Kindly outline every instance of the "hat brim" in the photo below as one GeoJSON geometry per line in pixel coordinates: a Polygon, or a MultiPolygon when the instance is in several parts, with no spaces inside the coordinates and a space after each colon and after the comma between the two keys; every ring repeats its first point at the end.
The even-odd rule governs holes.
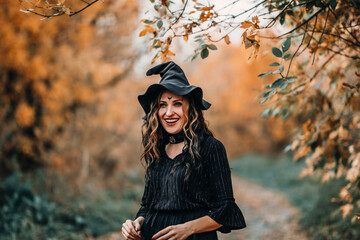
{"type": "Polygon", "coordinates": [[[154,99],[159,94],[161,90],[165,89],[177,95],[181,95],[182,96],[186,95],[190,95],[194,98],[195,104],[199,106],[202,110],[207,110],[211,105],[211,104],[203,99],[203,93],[201,88],[193,85],[183,86],[179,86],[174,84],[168,83],[161,83],[159,84],[154,84],[149,86],[145,93],[138,96],[138,100],[140,104],[144,110],[146,114],[150,112],[150,104],[154,99]]]}

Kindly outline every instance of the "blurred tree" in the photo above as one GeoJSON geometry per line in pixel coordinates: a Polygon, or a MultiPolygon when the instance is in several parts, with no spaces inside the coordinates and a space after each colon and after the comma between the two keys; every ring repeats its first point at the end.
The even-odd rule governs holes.
{"type": "MultiPolygon", "coordinates": [[[[35,15],[25,15],[19,11],[19,3],[15,1],[0,0],[1,6],[0,13],[0,83],[0,176],[7,175],[16,170],[26,171],[42,166],[48,166],[64,170],[71,169],[81,169],[87,153],[100,159],[102,147],[92,150],[94,136],[99,129],[103,127],[103,123],[93,118],[94,114],[98,109],[103,93],[116,84],[126,76],[130,70],[136,57],[131,47],[131,34],[135,28],[138,11],[138,5],[132,1],[106,1],[106,3],[95,5],[87,10],[87,14],[76,15],[72,19],[60,17],[50,22],[35,15]],[[68,134],[70,129],[78,128],[72,134],[68,134]],[[90,150],[86,153],[84,145],[90,150]],[[76,149],[79,153],[71,155],[76,149]]],[[[119,133],[107,131],[108,135],[119,137],[119,133]]],[[[80,7],[80,3],[71,2],[74,7],[80,7]]],[[[79,170],[74,173],[79,174],[79,170]]]]}
{"type": "Polygon", "coordinates": [[[273,46],[271,51],[277,61],[269,65],[273,70],[260,74],[259,78],[270,75],[277,76],[271,84],[267,85],[261,97],[263,103],[271,98],[270,107],[263,112],[263,117],[281,117],[286,120],[290,117],[295,117],[301,126],[288,150],[293,150],[295,160],[306,159],[308,167],[302,175],[320,173],[324,181],[336,177],[345,176],[348,182],[341,190],[338,201],[345,217],[360,209],[360,118],[360,60],[360,4],[353,0],[288,0],[258,1],[246,10],[239,10],[243,1],[235,0],[216,9],[216,2],[197,0],[177,2],[151,0],[154,10],[149,10],[145,19],[143,19],[144,27],[139,36],[147,36],[151,44],[151,50],[155,52],[153,62],[160,58],[162,62],[169,60],[175,53],[170,49],[175,39],[181,38],[195,47],[191,59],[208,57],[210,52],[217,49],[216,44],[221,41],[231,44],[231,33],[237,29],[243,29],[241,37],[245,47],[251,49],[250,58],[255,58],[259,53],[261,33],[268,38],[281,40],[281,47],[273,46]],[[279,30],[283,24],[283,31],[273,38],[266,29],[279,30]]]}

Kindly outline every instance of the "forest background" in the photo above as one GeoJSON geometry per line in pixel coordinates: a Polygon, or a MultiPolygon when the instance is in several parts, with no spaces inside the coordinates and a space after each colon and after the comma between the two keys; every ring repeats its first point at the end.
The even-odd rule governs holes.
{"type": "MultiPolygon", "coordinates": [[[[152,55],[157,63],[173,58],[183,67],[191,83],[203,88],[206,100],[214,104],[205,116],[216,136],[225,144],[230,159],[254,153],[270,156],[275,160],[285,147],[293,152],[295,160],[307,160],[307,166],[301,175],[309,175],[319,184],[323,181],[330,181],[329,187],[334,186],[333,197],[325,196],[329,208],[313,214],[320,214],[319,227],[312,232],[327,239],[359,236],[355,214],[360,208],[358,188],[360,163],[359,146],[359,30],[359,6],[352,1],[274,1],[267,5],[278,11],[270,20],[277,24],[273,32],[266,32],[267,36],[277,36],[280,25],[299,26],[302,19],[310,19],[321,30],[305,29],[306,34],[296,31],[290,40],[259,38],[260,23],[258,18],[250,18],[221,28],[223,32],[210,32],[217,24],[210,24],[206,32],[198,37],[191,31],[203,24],[212,23],[220,15],[213,6],[196,1],[186,9],[187,0],[176,6],[167,1],[149,1],[146,5],[154,11],[145,13],[142,7],[144,2],[107,0],[102,3],[97,1],[82,12],[69,17],[75,10],[84,8],[91,3],[56,1],[47,9],[44,1],[36,1],[38,14],[31,14],[31,1],[1,1],[0,57],[0,117],[1,121],[0,136],[1,215],[0,236],[10,238],[85,238],[119,230],[124,219],[132,217],[138,206],[142,188],[143,169],[139,161],[141,150],[140,134],[142,111],[135,98],[150,84],[158,81],[157,77],[145,78],[144,73],[151,65],[152,55]],[[351,30],[338,33],[327,32],[326,26],[335,27],[337,22],[326,23],[333,11],[339,11],[333,15],[349,19],[351,30]],[[300,43],[308,53],[296,58],[300,43]],[[292,61],[295,75],[284,74],[292,61]],[[60,16],[42,20],[49,12],[60,16]],[[347,5],[352,7],[347,16],[342,15],[347,5]],[[235,28],[243,30],[241,35],[230,33],[235,28]],[[189,20],[192,11],[198,12],[197,18],[189,20]],[[187,56],[197,59],[185,62],[187,56]],[[294,14],[300,22],[292,21],[294,14]],[[174,35],[163,33],[171,31],[174,35]],[[292,9],[292,4],[299,4],[292,9]],[[286,56],[287,51],[293,54],[286,56]]],[[[239,1],[230,1],[229,5],[234,5],[239,1]]]]}

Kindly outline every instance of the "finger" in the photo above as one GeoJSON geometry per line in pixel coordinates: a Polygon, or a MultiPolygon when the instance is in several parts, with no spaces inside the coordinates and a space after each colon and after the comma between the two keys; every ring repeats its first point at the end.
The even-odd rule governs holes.
{"type": "Polygon", "coordinates": [[[139,223],[132,221],[131,224],[132,228],[130,229],[132,229],[134,234],[139,238],[141,239],[142,238],[138,233],[139,229],[140,231],[140,227],[139,223]],[[136,226],[139,225],[139,227],[136,226]],[[138,227],[138,231],[137,229],[138,227]]]}
{"type": "Polygon", "coordinates": [[[172,229],[170,225],[169,227],[165,228],[158,232],[153,236],[153,239],[157,239],[162,236],[168,233],[172,229]]]}
{"type": "Polygon", "coordinates": [[[123,228],[121,231],[122,234],[126,240],[133,240],[133,236],[132,238],[127,231],[123,228]]]}
{"type": "Polygon", "coordinates": [[[136,232],[140,231],[141,227],[140,223],[136,222],[135,221],[134,225],[136,232]]]}
{"type": "Polygon", "coordinates": [[[126,234],[124,235],[123,233],[123,237],[124,236],[126,240],[140,240],[140,238],[134,237],[130,235],[126,234]]]}
{"type": "Polygon", "coordinates": [[[157,240],[167,240],[171,238],[171,237],[175,235],[176,234],[172,231],[169,231],[169,232],[156,239],[157,240]]]}
{"type": "Polygon", "coordinates": [[[141,236],[137,234],[135,230],[132,225],[133,224],[125,224],[127,223],[123,224],[123,227],[126,231],[128,235],[135,239],[141,239],[141,236]]]}
{"type": "Polygon", "coordinates": [[[137,239],[135,240],[140,239],[141,239],[141,237],[135,230],[135,229],[128,226],[124,226],[124,227],[126,230],[128,234],[131,238],[132,239],[137,239]]]}

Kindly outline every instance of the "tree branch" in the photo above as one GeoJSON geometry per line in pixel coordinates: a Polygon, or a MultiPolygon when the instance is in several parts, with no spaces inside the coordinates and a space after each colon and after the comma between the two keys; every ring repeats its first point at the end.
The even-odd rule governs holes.
{"type": "Polygon", "coordinates": [[[310,21],[311,21],[311,19],[318,15],[318,14],[325,9],[322,8],[319,10],[305,21],[291,30],[286,33],[283,34],[278,37],[280,37],[285,36],[291,33],[300,28],[306,24],[310,21]]]}
{"type": "Polygon", "coordinates": [[[271,27],[275,24],[276,20],[281,14],[285,12],[285,11],[289,6],[290,4],[294,2],[294,0],[291,0],[281,11],[278,15],[269,22],[265,28],[267,28],[271,27]]]}
{"type": "Polygon", "coordinates": [[[86,5],[86,6],[79,10],[75,12],[69,14],[71,15],[68,16],[72,16],[81,12],[89,7],[95,3],[99,1],[100,0],[94,0],[94,1],[86,5]]]}
{"type": "Polygon", "coordinates": [[[327,59],[322,65],[315,73],[311,78],[309,81],[310,82],[314,79],[321,70],[329,63],[331,59],[337,55],[335,52],[334,54],[327,59]]]}
{"type": "Polygon", "coordinates": [[[179,16],[175,19],[174,23],[172,23],[172,25],[176,24],[179,20],[183,14],[185,10],[188,3],[188,0],[186,0],[186,3],[185,1],[184,6],[179,16]]]}
{"type": "Polygon", "coordinates": [[[290,69],[293,59],[296,55],[304,41],[305,37],[307,32],[304,32],[302,40],[300,44],[295,52],[292,57],[290,61],[286,75],[287,78],[290,70],[290,69]]]}
{"type": "MultiPolygon", "coordinates": [[[[313,65],[315,58],[316,52],[318,48],[319,43],[320,43],[325,31],[328,18],[330,9],[328,6],[328,9],[327,14],[323,28],[323,30],[319,39],[317,42],[317,43],[313,56],[312,66],[313,65]]],[[[316,25],[315,26],[316,28],[316,25]]],[[[310,44],[310,41],[309,42],[310,44]]]]}

